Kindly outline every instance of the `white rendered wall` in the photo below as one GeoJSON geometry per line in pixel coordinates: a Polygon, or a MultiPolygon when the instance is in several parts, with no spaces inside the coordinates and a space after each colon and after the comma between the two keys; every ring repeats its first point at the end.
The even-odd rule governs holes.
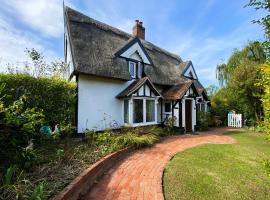
{"type": "Polygon", "coordinates": [[[90,76],[86,76],[80,75],[78,79],[78,133],[83,132],[87,129],[103,130],[107,128],[117,128],[111,126],[118,124],[118,126],[122,126],[124,124],[123,105],[123,100],[117,99],[116,96],[118,94],[127,87],[130,82],[100,78],[90,76]]]}

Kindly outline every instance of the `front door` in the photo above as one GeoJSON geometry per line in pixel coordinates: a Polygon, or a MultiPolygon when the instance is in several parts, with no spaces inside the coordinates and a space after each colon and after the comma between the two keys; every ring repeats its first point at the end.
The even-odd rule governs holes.
{"type": "Polygon", "coordinates": [[[192,130],[192,100],[188,99],[185,102],[185,120],[186,130],[187,132],[191,132],[192,130]]]}

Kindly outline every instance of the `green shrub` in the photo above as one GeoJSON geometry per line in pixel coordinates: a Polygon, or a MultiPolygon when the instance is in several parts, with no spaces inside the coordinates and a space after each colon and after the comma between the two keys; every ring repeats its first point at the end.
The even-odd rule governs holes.
{"type": "Polygon", "coordinates": [[[36,153],[32,150],[20,150],[22,151],[18,153],[15,159],[15,163],[17,164],[20,169],[23,169],[28,171],[32,169],[32,167],[36,165],[38,158],[37,160],[37,156],[36,153]]]}
{"type": "Polygon", "coordinates": [[[154,144],[158,139],[158,136],[151,134],[139,135],[132,133],[128,132],[130,133],[123,134],[117,137],[116,140],[117,144],[123,146],[123,147],[127,147],[131,146],[137,148],[150,146],[154,144]]]}
{"type": "Polygon", "coordinates": [[[112,138],[113,137],[111,132],[110,131],[100,132],[91,131],[87,131],[85,134],[86,140],[90,143],[105,144],[109,144],[112,138]]]}
{"type": "Polygon", "coordinates": [[[175,117],[170,117],[166,120],[164,126],[165,124],[165,129],[167,133],[168,131],[168,133],[173,131],[174,126],[177,118],[174,116],[175,117]]]}
{"type": "Polygon", "coordinates": [[[207,112],[201,112],[201,111],[197,113],[198,117],[197,115],[198,119],[198,125],[199,131],[204,131],[208,130],[209,126],[210,118],[210,114],[207,112]]]}
{"type": "Polygon", "coordinates": [[[23,96],[27,96],[27,100],[24,106],[30,109],[34,108],[38,108],[43,111],[45,117],[45,121],[50,124],[53,125],[64,122],[68,123],[73,118],[75,107],[75,84],[61,79],[55,78],[48,78],[42,77],[36,78],[26,74],[5,74],[1,73],[0,76],[0,85],[4,85],[1,90],[2,101],[5,107],[7,107],[13,104],[13,102],[19,99],[23,96]]]}
{"type": "Polygon", "coordinates": [[[30,200],[43,200],[45,195],[44,188],[44,183],[42,182],[38,184],[35,188],[31,196],[30,200]]]}

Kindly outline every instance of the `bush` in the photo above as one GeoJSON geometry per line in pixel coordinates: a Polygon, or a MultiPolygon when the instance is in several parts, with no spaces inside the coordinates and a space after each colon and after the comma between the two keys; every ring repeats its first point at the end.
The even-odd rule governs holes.
{"type": "Polygon", "coordinates": [[[116,138],[116,142],[119,146],[126,147],[133,147],[137,148],[150,146],[154,144],[158,139],[158,136],[157,136],[153,134],[138,135],[131,132],[128,133],[124,134],[123,134],[119,136],[116,138]]]}
{"type": "Polygon", "coordinates": [[[170,117],[166,120],[164,124],[165,126],[165,131],[169,133],[173,131],[174,125],[176,121],[177,118],[174,116],[175,117],[170,117]]]}
{"type": "Polygon", "coordinates": [[[198,112],[198,125],[199,131],[204,131],[208,130],[210,119],[210,114],[207,112],[198,112]]]}
{"type": "Polygon", "coordinates": [[[64,122],[68,123],[73,118],[75,107],[75,84],[58,78],[46,78],[42,77],[36,78],[26,74],[0,74],[0,85],[5,86],[1,88],[2,103],[6,107],[12,105],[14,101],[19,100],[21,97],[26,96],[28,101],[25,101],[25,107],[30,108],[28,109],[38,108],[43,111],[45,117],[45,121],[51,125],[53,125],[64,122]]]}

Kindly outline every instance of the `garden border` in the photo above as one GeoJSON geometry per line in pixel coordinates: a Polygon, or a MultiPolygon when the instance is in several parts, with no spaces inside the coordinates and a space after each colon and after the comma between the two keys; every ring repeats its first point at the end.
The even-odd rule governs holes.
{"type": "Polygon", "coordinates": [[[129,153],[132,151],[132,148],[126,148],[110,154],[104,157],[86,169],[80,174],[67,186],[59,193],[52,199],[54,200],[76,200],[87,193],[90,189],[102,175],[118,161],[122,159],[129,153]]]}

